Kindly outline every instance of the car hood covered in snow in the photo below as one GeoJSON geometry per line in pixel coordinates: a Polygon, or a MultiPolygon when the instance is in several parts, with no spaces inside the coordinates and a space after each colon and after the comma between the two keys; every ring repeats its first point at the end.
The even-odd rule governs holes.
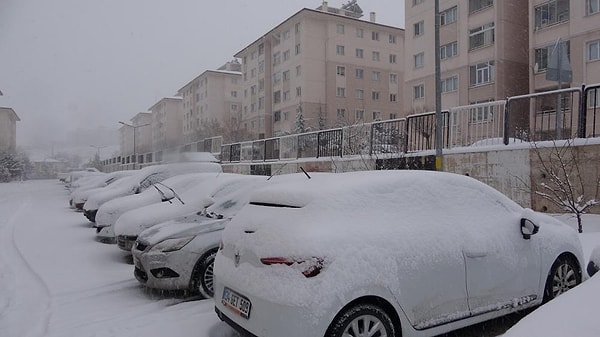
{"type": "Polygon", "coordinates": [[[151,246],[165,240],[199,235],[205,233],[216,231],[223,230],[230,219],[215,219],[205,218],[206,220],[201,222],[185,223],[174,221],[168,221],[157,225],[147,229],[139,235],[138,240],[143,242],[151,246]]]}

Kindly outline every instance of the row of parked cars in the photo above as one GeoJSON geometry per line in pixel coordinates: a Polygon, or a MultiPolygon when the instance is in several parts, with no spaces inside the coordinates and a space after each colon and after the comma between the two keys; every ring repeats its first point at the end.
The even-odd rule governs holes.
{"type": "MultiPolygon", "coordinates": [[[[133,172],[122,172],[85,178],[72,193],[72,207],[79,208],[92,223],[101,241],[115,241],[119,248],[132,253],[135,278],[148,287],[167,290],[184,290],[214,298],[217,316],[245,336],[432,336],[513,312],[537,306],[576,286],[588,277],[579,238],[574,230],[552,217],[523,208],[492,188],[469,177],[439,172],[411,171],[374,171],[343,173],[302,173],[267,177],[222,173],[220,165],[213,161],[152,166],[133,172]]],[[[590,263],[590,275],[598,266],[590,263]]]]}

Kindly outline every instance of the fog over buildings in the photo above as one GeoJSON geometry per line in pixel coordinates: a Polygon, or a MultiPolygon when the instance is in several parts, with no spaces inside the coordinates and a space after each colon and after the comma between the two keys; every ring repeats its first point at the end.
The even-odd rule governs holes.
{"type": "MultiPolygon", "coordinates": [[[[112,145],[118,144],[118,121],[127,121],[138,113],[143,112],[163,97],[173,96],[183,85],[203,72],[217,67],[232,59],[236,52],[302,8],[315,8],[322,4],[320,0],[277,0],[212,2],[191,0],[158,1],[154,0],[109,0],[100,2],[89,0],[1,0],[0,5],[0,88],[4,95],[0,97],[0,106],[12,107],[22,120],[17,125],[17,146],[53,151],[57,148],[74,145],[86,147],[112,145]]],[[[377,22],[398,27],[404,27],[404,1],[392,0],[367,0],[359,3],[365,13],[377,12],[377,22]]],[[[332,0],[329,4],[338,7],[348,1],[332,0]]]]}

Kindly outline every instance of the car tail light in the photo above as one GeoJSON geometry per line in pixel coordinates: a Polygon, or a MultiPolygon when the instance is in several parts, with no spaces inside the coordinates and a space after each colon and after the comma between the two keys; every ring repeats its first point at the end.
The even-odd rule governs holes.
{"type": "Polygon", "coordinates": [[[324,266],[324,262],[322,258],[313,257],[311,258],[295,258],[273,257],[269,257],[265,258],[261,258],[261,262],[265,265],[286,265],[300,271],[305,277],[310,278],[318,275],[324,266]]]}

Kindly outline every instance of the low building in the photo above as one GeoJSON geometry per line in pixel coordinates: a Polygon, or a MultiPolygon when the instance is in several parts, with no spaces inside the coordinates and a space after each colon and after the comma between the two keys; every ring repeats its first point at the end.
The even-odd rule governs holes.
{"type": "Polygon", "coordinates": [[[16,113],[12,108],[4,107],[0,107],[0,152],[5,152],[16,153],[16,122],[20,121],[20,119],[16,113]]]}

